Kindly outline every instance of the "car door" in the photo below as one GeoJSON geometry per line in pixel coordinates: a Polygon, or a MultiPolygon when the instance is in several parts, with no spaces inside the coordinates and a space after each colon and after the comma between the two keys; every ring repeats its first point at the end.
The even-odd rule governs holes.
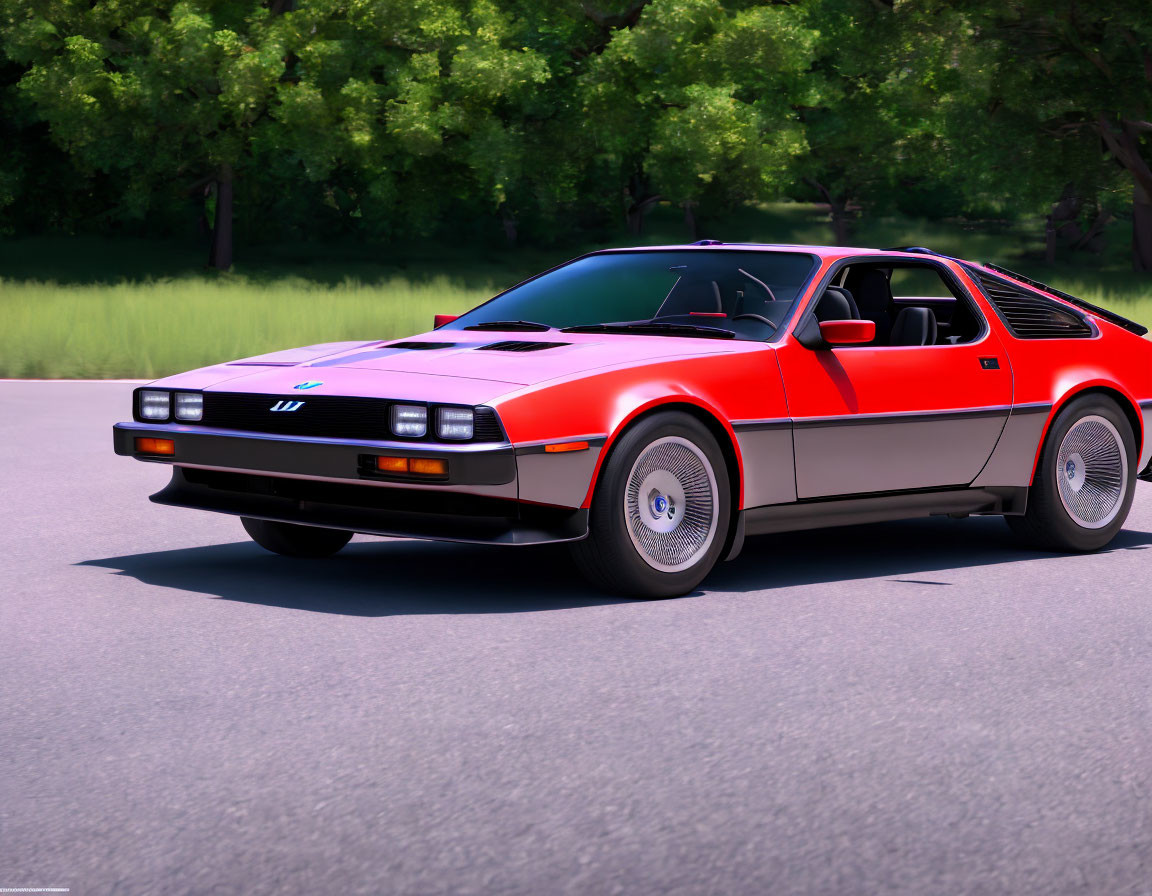
{"type": "Polygon", "coordinates": [[[941,277],[979,319],[980,329],[971,341],[960,344],[908,345],[873,345],[809,348],[797,341],[794,330],[781,342],[777,353],[793,425],[798,499],[966,485],[975,479],[993,451],[1008,416],[1012,395],[1012,373],[1002,344],[953,272],[939,264],[941,277]]]}

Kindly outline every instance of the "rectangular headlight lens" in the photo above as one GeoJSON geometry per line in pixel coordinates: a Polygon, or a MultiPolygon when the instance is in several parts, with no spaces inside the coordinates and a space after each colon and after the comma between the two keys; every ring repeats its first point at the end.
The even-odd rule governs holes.
{"type": "Polygon", "coordinates": [[[175,393],[175,416],[177,420],[194,421],[200,421],[203,417],[203,396],[199,393],[179,393],[175,393]]]}
{"type": "Polygon", "coordinates": [[[170,415],[170,393],[165,391],[141,391],[140,396],[140,402],[139,413],[142,418],[150,420],[167,420],[170,415]]]}
{"type": "Polygon", "coordinates": [[[438,408],[437,421],[437,432],[439,437],[443,439],[462,440],[472,439],[474,432],[474,414],[472,409],[452,408],[438,408]]]}
{"type": "Polygon", "coordinates": [[[427,410],[424,406],[402,405],[393,405],[392,410],[392,432],[397,435],[411,437],[423,437],[427,431],[427,410]]]}

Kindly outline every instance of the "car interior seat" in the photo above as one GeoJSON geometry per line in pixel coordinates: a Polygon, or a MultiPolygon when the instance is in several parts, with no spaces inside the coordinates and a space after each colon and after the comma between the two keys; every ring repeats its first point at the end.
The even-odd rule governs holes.
{"type": "Polygon", "coordinates": [[[875,345],[889,344],[893,322],[891,314],[893,303],[890,281],[884,271],[878,268],[866,268],[849,276],[854,296],[862,319],[872,320],[876,325],[875,345]]]}
{"type": "Polygon", "coordinates": [[[920,307],[908,307],[900,312],[892,326],[889,344],[895,346],[923,346],[936,344],[938,327],[935,315],[931,309],[920,307]]]}
{"type": "Polygon", "coordinates": [[[861,316],[853,296],[846,288],[833,286],[827,286],[814,311],[817,321],[860,319],[861,316]]]}

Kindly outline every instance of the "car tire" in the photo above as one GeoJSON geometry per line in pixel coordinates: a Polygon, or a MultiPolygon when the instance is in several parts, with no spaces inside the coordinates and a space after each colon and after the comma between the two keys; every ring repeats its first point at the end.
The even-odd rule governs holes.
{"type": "Polygon", "coordinates": [[[330,556],[341,550],[352,538],[353,532],[244,517],[241,522],[248,535],[261,547],[271,552],[285,556],[308,558],[320,558],[330,556]]]}
{"type": "Polygon", "coordinates": [[[1113,400],[1101,395],[1088,395],[1071,401],[1055,418],[1043,443],[1025,515],[1005,517],[1012,530],[1029,544],[1045,550],[1073,552],[1096,551],[1106,546],[1122,528],[1131,507],[1135,487],[1137,455],[1134,435],[1129,420],[1113,400]]]}
{"type": "Polygon", "coordinates": [[[643,419],[621,436],[603,465],[592,501],[588,537],[570,545],[575,564],[590,581],[607,592],[651,599],[679,596],[692,591],[714,567],[725,544],[731,519],[731,491],[727,466],[716,439],[700,421],[684,412],[661,412],[643,419]]]}

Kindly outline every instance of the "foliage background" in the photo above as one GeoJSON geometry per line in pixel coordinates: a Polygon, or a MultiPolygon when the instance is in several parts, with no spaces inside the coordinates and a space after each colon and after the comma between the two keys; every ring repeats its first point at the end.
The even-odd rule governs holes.
{"type": "Polygon", "coordinates": [[[1098,252],[1106,241],[1131,241],[1136,269],[1152,270],[1152,122],[1152,10],[1144,0],[974,0],[960,5],[936,0],[551,0],[269,0],[265,3],[210,0],[0,0],[0,231],[7,235],[92,232],[218,240],[209,261],[222,268],[231,263],[232,219],[240,245],[299,239],[392,242],[418,237],[481,245],[564,245],[643,231],[650,210],[662,203],[682,212],[687,237],[722,223],[741,204],[785,199],[823,203],[829,211],[832,239],[849,242],[862,216],[896,214],[933,218],[1053,220],[1047,253],[1098,252]]]}
{"type": "Polygon", "coordinates": [[[0,376],[150,376],[293,344],[396,336],[425,329],[433,313],[460,311],[531,273],[601,245],[717,239],[883,246],[917,244],[972,258],[1001,261],[1152,325],[1152,8],[1146,0],[681,0],[105,0],[0,0],[0,376]]]}

